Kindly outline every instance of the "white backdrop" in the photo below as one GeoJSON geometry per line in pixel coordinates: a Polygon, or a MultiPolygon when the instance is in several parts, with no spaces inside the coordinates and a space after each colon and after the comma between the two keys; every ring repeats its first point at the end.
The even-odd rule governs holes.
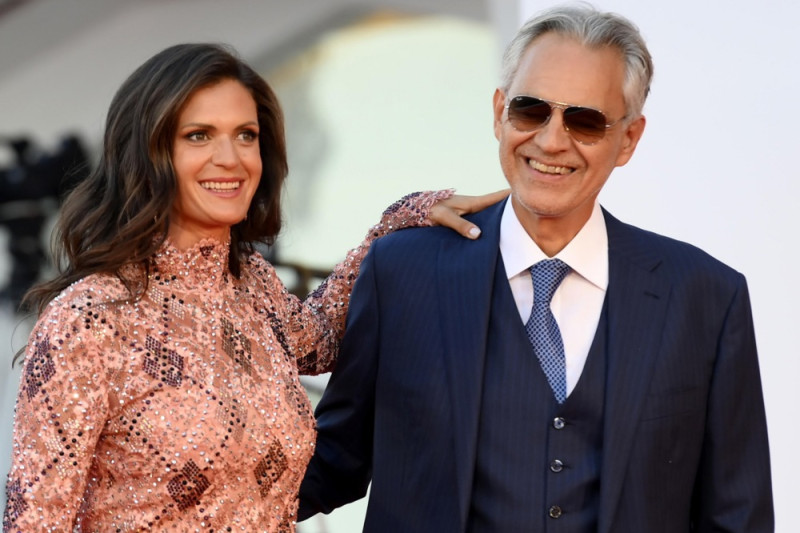
{"type": "MultiPolygon", "coordinates": [[[[797,126],[800,121],[800,78],[796,56],[800,48],[800,36],[795,22],[800,19],[800,3],[790,0],[672,0],[652,3],[639,0],[596,0],[595,6],[624,15],[639,25],[654,58],[655,78],[645,111],[649,123],[631,163],[615,172],[600,197],[601,203],[623,220],[697,245],[745,274],[750,286],[767,408],[778,533],[800,532],[795,489],[800,470],[797,410],[800,405],[797,329],[800,286],[797,282],[800,178],[797,168],[797,126]]],[[[533,0],[520,1],[520,22],[552,3],[533,0]]]]}

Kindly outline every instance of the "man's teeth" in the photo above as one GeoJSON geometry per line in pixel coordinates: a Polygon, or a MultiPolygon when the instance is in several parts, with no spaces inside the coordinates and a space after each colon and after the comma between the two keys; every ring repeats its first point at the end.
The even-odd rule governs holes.
{"type": "Polygon", "coordinates": [[[202,187],[209,190],[220,191],[226,191],[238,189],[240,185],[240,181],[235,181],[231,182],[205,182],[201,183],[202,187]]]}
{"type": "Polygon", "coordinates": [[[556,174],[560,174],[562,175],[570,173],[572,170],[567,167],[545,165],[534,160],[530,158],[529,165],[536,170],[545,173],[556,174]]]}

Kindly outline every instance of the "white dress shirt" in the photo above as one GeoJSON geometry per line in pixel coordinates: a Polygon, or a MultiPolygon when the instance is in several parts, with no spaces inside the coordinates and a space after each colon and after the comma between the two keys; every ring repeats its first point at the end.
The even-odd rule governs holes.
{"type": "MultiPolygon", "coordinates": [[[[570,243],[555,256],[571,267],[571,271],[557,289],[551,301],[551,308],[561,333],[565,351],[567,392],[568,396],[579,380],[595,335],[608,285],[608,241],[605,222],[599,205],[596,201],[591,217],[570,243]]],[[[527,322],[532,309],[533,299],[533,288],[529,268],[534,264],[548,257],[529,236],[517,218],[509,199],[502,214],[499,245],[509,282],[523,325],[527,322]]]]}

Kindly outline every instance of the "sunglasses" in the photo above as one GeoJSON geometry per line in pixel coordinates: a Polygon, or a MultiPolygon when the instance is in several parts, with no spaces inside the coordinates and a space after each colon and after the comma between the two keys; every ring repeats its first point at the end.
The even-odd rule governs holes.
{"type": "Polygon", "coordinates": [[[563,121],[564,129],[578,142],[585,145],[592,145],[597,143],[605,136],[606,130],[612,127],[625,117],[609,123],[606,117],[601,111],[591,108],[550,101],[530,96],[515,96],[509,100],[505,107],[507,111],[508,120],[515,129],[521,132],[532,132],[545,126],[553,115],[553,108],[561,109],[563,113],[563,121]]]}

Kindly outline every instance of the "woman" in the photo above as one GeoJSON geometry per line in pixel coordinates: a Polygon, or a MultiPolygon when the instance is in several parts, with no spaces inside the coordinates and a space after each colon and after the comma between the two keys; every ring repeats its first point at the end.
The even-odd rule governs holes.
{"type": "MultiPolygon", "coordinates": [[[[68,260],[60,276],[31,290],[26,301],[37,306],[41,316],[29,339],[16,409],[13,461],[8,480],[4,531],[294,531],[297,490],[314,445],[314,419],[297,374],[326,372],[333,366],[344,324],[351,287],[370,242],[392,229],[431,223],[430,207],[451,192],[411,195],[388,209],[361,246],[351,252],[319,289],[302,302],[289,294],[272,268],[253,248],[255,242],[272,243],[281,226],[280,193],[287,170],[281,110],[271,90],[256,73],[223,47],[195,44],[170,47],[147,61],[123,84],[110,105],[100,166],[67,198],[60,217],[58,255],[68,260]]],[[[449,224],[467,231],[469,224],[448,212],[449,224]]]]}

